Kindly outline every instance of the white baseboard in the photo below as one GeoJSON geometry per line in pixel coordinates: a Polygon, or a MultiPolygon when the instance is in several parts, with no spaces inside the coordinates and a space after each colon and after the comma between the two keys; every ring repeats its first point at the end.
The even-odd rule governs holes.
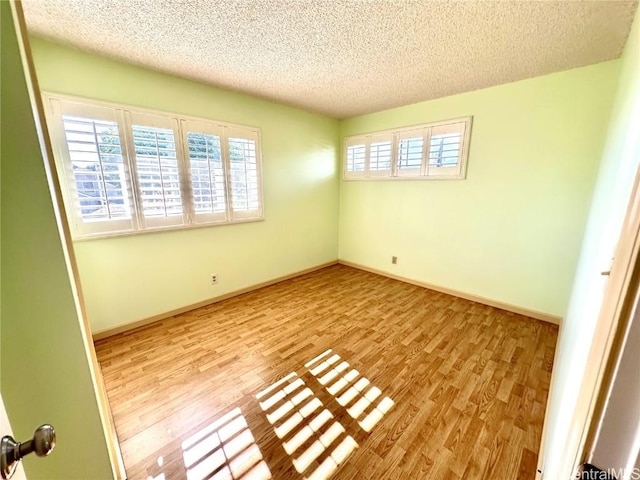
{"type": "Polygon", "coordinates": [[[340,264],[397,280],[414,285],[465,299],[554,324],[559,326],[563,318],[558,316],[522,307],[460,291],[423,282],[392,274],[387,272],[344,260],[336,260],[263,282],[231,292],[144,319],[119,325],[105,329],[93,332],[93,340],[98,340],[147,325],[152,323],[202,307],[269,286],[325,268],[336,264],[340,264]]]}
{"type": "Polygon", "coordinates": [[[140,327],[177,315],[202,307],[269,286],[319,270],[337,264],[338,260],[334,260],[290,274],[276,278],[234,291],[202,301],[147,318],[114,326],[109,328],[93,332],[93,341],[98,340],[140,327]]]}
{"type": "Polygon", "coordinates": [[[464,292],[423,282],[404,277],[370,267],[344,260],[338,260],[338,263],[347,266],[390,278],[421,287],[458,297],[475,302],[508,311],[557,325],[561,325],[562,317],[555,315],[526,308],[464,292]]]}

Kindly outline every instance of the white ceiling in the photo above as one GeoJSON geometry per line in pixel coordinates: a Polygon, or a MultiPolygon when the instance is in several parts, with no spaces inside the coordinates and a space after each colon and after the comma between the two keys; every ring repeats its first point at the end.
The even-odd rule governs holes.
{"type": "Polygon", "coordinates": [[[296,106],[338,118],[343,118],[509,82],[617,58],[622,51],[638,3],[634,1],[534,1],[279,0],[23,0],[28,27],[33,34],[122,61],[296,106]]]}

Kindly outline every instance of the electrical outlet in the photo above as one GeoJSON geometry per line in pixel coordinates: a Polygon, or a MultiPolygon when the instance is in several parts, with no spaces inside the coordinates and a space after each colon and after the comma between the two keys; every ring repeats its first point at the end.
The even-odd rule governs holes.
{"type": "Polygon", "coordinates": [[[392,256],[392,261],[391,259],[392,264],[397,264],[398,257],[396,256],[392,256]]]}
{"type": "Polygon", "coordinates": [[[211,273],[213,274],[210,274],[211,280],[211,284],[217,284],[218,282],[218,276],[219,275],[211,273]]]}

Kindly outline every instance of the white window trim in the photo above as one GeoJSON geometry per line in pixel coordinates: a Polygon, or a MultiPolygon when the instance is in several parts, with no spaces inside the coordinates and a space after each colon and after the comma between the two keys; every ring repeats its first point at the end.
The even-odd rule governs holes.
{"type": "MultiPolygon", "coordinates": [[[[181,230],[264,221],[264,204],[261,130],[258,128],[209,119],[82,97],[43,91],[45,110],[54,149],[54,156],[60,179],[74,242],[80,241],[181,230]],[[103,116],[107,120],[116,121],[120,138],[125,171],[130,183],[129,200],[131,204],[131,220],[109,220],[111,228],[107,231],[93,228],[91,223],[83,222],[77,209],[74,183],[68,178],[66,162],[69,156],[65,132],[61,122],[63,113],[59,109],[60,102],[69,102],[78,105],[77,114],[84,117],[83,107],[109,109],[112,114],[103,116]],[[146,125],[173,129],[180,177],[183,211],[182,222],[178,225],[169,221],[143,217],[136,178],[135,159],[131,126],[132,115],[152,119],[156,117],[157,121],[146,121],[146,125]],[[190,170],[188,153],[187,132],[183,125],[197,126],[196,131],[204,133],[222,132],[221,139],[225,169],[226,210],[224,215],[195,214],[190,183],[190,170]],[[247,212],[233,212],[231,206],[227,136],[228,131],[237,131],[241,137],[255,140],[258,190],[258,209],[247,212]]],[[[69,114],[68,105],[64,114],[69,114]]]]}
{"type": "Polygon", "coordinates": [[[473,116],[468,116],[454,119],[361,134],[344,137],[342,153],[342,169],[344,181],[382,180],[460,180],[466,177],[473,116]],[[430,144],[432,130],[437,127],[443,127],[459,123],[465,123],[464,132],[461,139],[460,160],[455,167],[441,167],[429,170],[429,153],[428,148],[430,144]],[[417,131],[422,131],[424,138],[421,167],[400,172],[397,163],[400,139],[414,137],[417,131]],[[391,160],[391,171],[370,171],[369,168],[371,139],[386,137],[392,139],[391,160]],[[366,149],[365,166],[365,172],[347,172],[347,147],[355,144],[364,144],[366,149]]]}

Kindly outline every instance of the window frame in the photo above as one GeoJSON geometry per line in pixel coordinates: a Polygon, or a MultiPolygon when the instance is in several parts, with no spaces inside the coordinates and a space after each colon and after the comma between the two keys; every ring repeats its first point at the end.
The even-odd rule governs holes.
{"type": "Polygon", "coordinates": [[[51,92],[42,92],[54,154],[54,159],[60,180],[73,240],[78,241],[217,226],[243,223],[264,221],[264,201],[261,130],[257,127],[247,126],[187,115],[51,92]],[[79,199],[70,166],[71,161],[63,119],[65,115],[105,120],[116,122],[122,154],[123,168],[131,218],[124,220],[106,220],[94,222],[85,222],[79,208],[79,199]],[[174,137],[181,197],[182,215],[160,217],[144,216],[133,136],[133,125],[171,129],[174,137]],[[197,214],[193,194],[193,184],[189,152],[188,133],[199,133],[209,135],[220,135],[221,157],[223,165],[224,198],[225,214],[197,214]],[[242,138],[253,141],[255,145],[258,208],[249,212],[234,212],[231,200],[231,181],[229,175],[228,134],[230,130],[242,138]]]}
{"type": "Polygon", "coordinates": [[[342,177],[343,181],[384,180],[460,180],[466,179],[473,116],[467,116],[452,119],[379,131],[347,136],[343,138],[342,161],[342,177]],[[459,161],[456,166],[446,167],[430,168],[429,163],[432,132],[436,129],[444,129],[459,123],[464,123],[464,131],[461,136],[461,141],[459,161]],[[400,143],[404,139],[422,137],[421,165],[417,168],[403,169],[398,167],[400,143]],[[391,138],[391,170],[375,171],[370,170],[370,148],[372,141],[381,138],[391,138]],[[347,149],[350,145],[365,145],[365,170],[361,172],[348,171],[347,156],[347,149]]]}

